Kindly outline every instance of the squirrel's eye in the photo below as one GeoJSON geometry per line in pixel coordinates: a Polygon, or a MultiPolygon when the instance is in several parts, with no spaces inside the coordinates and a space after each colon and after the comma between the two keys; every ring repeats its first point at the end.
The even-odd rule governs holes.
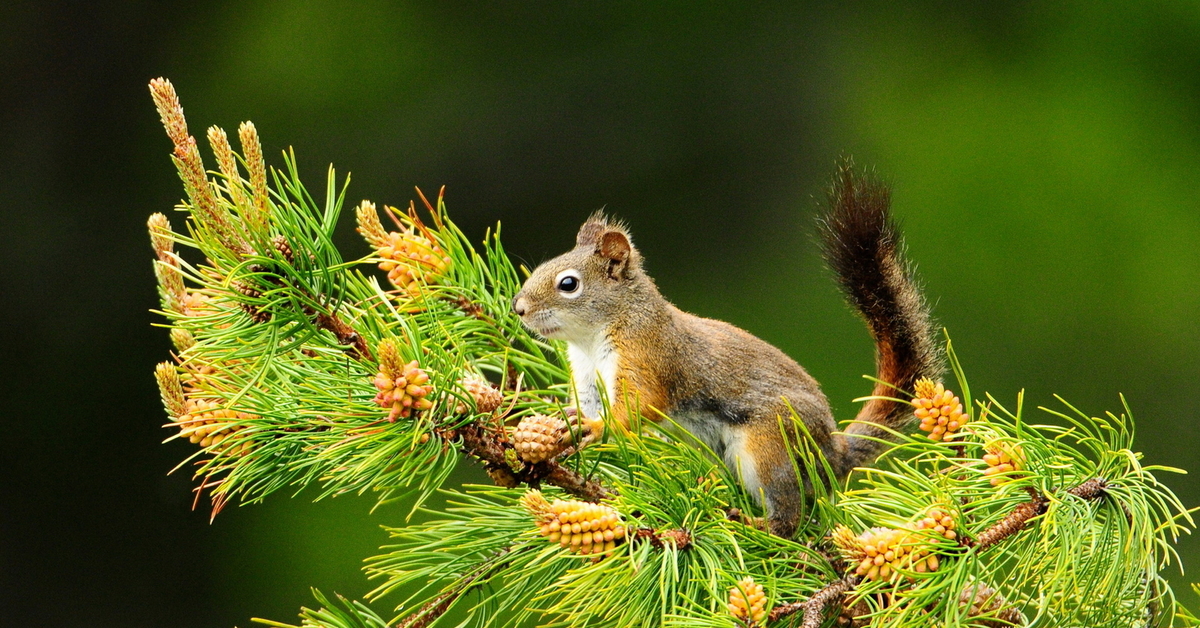
{"type": "Polygon", "coordinates": [[[563,271],[556,279],[556,288],[561,295],[567,298],[573,298],[577,296],[581,293],[581,281],[576,271],[572,270],[563,271]]]}

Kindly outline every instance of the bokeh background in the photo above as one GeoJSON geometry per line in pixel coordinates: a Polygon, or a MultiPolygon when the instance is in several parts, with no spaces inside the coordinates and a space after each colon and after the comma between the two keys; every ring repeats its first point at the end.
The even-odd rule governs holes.
{"type": "MultiPolygon", "coordinates": [[[[1200,4],[1191,0],[1123,3],[1063,2],[676,3],[260,2],[0,2],[0,326],[4,391],[0,454],[0,625],[245,627],[251,615],[289,621],[311,598],[308,586],[357,598],[369,589],[360,562],[387,540],[378,526],[404,520],[400,504],[371,512],[371,497],[320,502],[279,494],[262,505],[228,509],[210,526],[205,508],[191,510],[190,478],[166,472],[190,452],[187,443],[167,443],[151,371],[170,345],[148,309],[157,306],[144,219],[169,208],[183,195],[145,84],[160,74],[176,83],[194,131],[255,120],[271,162],[293,145],[310,186],[320,191],[328,162],[354,174],[349,196],[402,206],[418,184],[431,193],[444,183],[452,215],[474,237],[499,220],[512,254],[529,266],[570,246],[576,225],[599,206],[628,220],[664,293],[685,309],[730,321],[785,348],[822,381],[839,417],[848,419],[872,369],[870,341],[823,271],[812,243],[812,217],[836,158],[848,153],[895,183],[895,205],[938,317],[949,328],[974,386],[1009,401],[1024,388],[1032,405],[1052,405],[1055,392],[1093,414],[1118,409],[1123,391],[1140,419],[1138,443],[1149,461],[1200,471],[1200,247],[1200,4]]],[[[1196,476],[1166,478],[1188,505],[1200,504],[1196,476]]],[[[1180,546],[1185,563],[1200,567],[1200,543],[1186,538],[1180,546]]],[[[346,220],[341,241],[348,256],[365,253],[346,220]]]]}

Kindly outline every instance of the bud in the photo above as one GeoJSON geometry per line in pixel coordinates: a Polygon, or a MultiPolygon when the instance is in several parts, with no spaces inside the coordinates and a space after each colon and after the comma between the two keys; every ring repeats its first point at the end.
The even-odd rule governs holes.
{"type": "Polygon", "coordinates": [[[266,171],[261,144],[256,128],[252,122],[246,121],[239,126],[239,139],[244,158],[249,174],[252,199],[253,215],[248,217],[248,221],[258,230],[265,235],[270,216],[269,195],[267,185],[266,171]]]}
{"type": "Polygon", "coordinates": [[[924,535],[911,529],[898,529],[878,527],[869,529],[856,537],[844,526],[839,526],[830,537],[838,548],[852,573],[865,579],[874,580],[895,581],[904,573],[911,578],[912,574],[936,571],[940,565],[937,556],[931,552],[932,546],[924,535]]]}
{"type": "Polygon", "coordinates": [[[152,246],[156,255],[155,274],[162,292],[163,304],[165,308],[176,311],[180,310],[186,291],[178,260],[174,255],[174,243],[168,218],[162,213],[153,213],[147,223],[151,239],[152,246]]]}
{"type": "Polygon", "coordinates": [[[956,523],[948,509],[935,506],[927,511],[926,516],[915,524],[916,530],[929,530],[944,537],[945,539],[953,540],[957,538],[956,523]]]}
{"type": "Polygon", "coordinates": [[[767,614],[765,607],[766,603],[765,591],[762,585],[754,581],[752,577],[747,576],[741,579],[735,587],[730,588],[729,593],[728,609],[731,615],[749,625],[760,625],[765,621],[767,614]]]}
{"type": "Polygon", "coordinates": [[[170,336],[172,343],[178,353],[184,353],[196,344],[195,338],[191,332],[185,329],[176,327],[171,329],[170,336]]]}
{"type": "Polygon", "coordinates": [[[922,378],[915,384],[915,394],[911,403],[915,408],[914,414],[920,421],[919,429],[930,433],[930,439],[937,441],[951,439],[971,418],[965,412],[960,399],[942,385],[927,378],[922,378]]]}
{"type": "Polygon", "coordinates": [[[233,456],[242,455],[249,452],[252,446],[250,441],[238,436],[245,426],[241,422],[259,418],[254,415],[225,408],[217,400],[188,398],[186,404],[186,412],[176,418],[175,422],[180,428],[180,435],[187,438],[193,443],[217,453],[233,456]]]}
{"type": "Polygon", "coordinates": [[[432,403],[427,397],[433,390],[428,374],[420,368],[416,359],[403,365],[394,341],[389,339],[381,342],[378,347],[380,363],[380,369],[373,381],[378,392],[374,399],[375,403],[383,408],[391,408],[388,417],[389,422],[393,422],[400,417],[408,418],[414,412],[432,408],[432,403]]]}
{"type": "Polygon", "coordinates": [[[173,420],[187,413],[187,406],[182,385],[178,371],[174,365],[168,362],[164,362],[157,365],[155,375],[163,405],[173,420]]]}
{"type": "Polygon", "coordinates": [[[251,209],[249,205],[235,156],[225,131],[218,126],[211,126],[207,132],[208,140],[217,160],[219,169],[226,181],[226,187],[233,203],[239,212],[245,212],[251,209]]]}
{"type": "Polygon", "coordinates": [[[1024,461],[1023,450],[1015,443],[1006,443],[999,441],[994,441],[985,446],[987,453],[981,458],[988,466],[982,473],[990,478],[990,483],[994,486],[998,486],[1003,483],[1012,480],[1015,472],[1020,471],[1024,468],[1024,461]]]}
{"type": "Polygon", "coordinates": [[[521,498],[521,503],[533,514],[541,535],[549,540],[582,555],[592,555],[610,551],[626,538],[626,530],[617,511],[610,506],[573,500],[556,500],[550,504],[538,491],[531,491],[521,498]]]}
{"type": "Polygon", "coordinates": [[[364,200],[356,210],[359,233],[376,249],[375,254],[384,261],[379,262],[379,269],[386,271],[390,282],[411,298],[420,296],[423,286],[434,282],[448,271],[451,265],[451,260],[423,227],[411,216],[404,219],[407,225],[401,232],[387,232],[381,223],[374,204],[364,200]]]}

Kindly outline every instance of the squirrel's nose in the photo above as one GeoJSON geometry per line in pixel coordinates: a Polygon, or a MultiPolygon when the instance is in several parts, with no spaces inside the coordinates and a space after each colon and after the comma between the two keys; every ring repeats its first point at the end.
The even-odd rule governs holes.
{"type": "Polygon", "coordinates": [[[516,314],[523,317],[525,315],[527,308],[527,303],[525,298],[520,296],[516,296],[513,301],[513,309],[516,314]]]}

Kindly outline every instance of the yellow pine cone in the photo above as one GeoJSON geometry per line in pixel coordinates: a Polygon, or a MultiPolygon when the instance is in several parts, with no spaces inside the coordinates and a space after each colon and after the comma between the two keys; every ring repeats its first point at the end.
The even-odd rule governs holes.
{"type": "Polygon", "coordinates": [[[739,581],[737,585],[729,590],[729,600],[727,608],[733,617],[752,624],[762,624],[767,617],[765,592],[762,585],[754,581],[751,577],[747,576],[739,581]]]}
{"type": "MultiPolygon", "coordinates": [[[[496,389],[486,380],[477,376],[471,375],[459,380],[458,385],[474,398],[475,408],[478,413],[489,414],[499,408],[503,401],[503,397],[500,391],[496,389]]],[[[455,414],[465,414],[471,410],[465,402],[459,401],[455,408],[455,414]]]]}
{"type": "Polygon", "coordinates": [[[918,530],[930,530],[950,540],[957,539],[956,524],[952,515],[947,509],[939,507],[933,507],[927,512],[926,517],[916,523],[914,527],[918,530]]]}
{"type": "MultiPolygon", "coordinates": [[[[858,536],[855,543],[862,551],[857,557],[847,556],[847,561],[853,573],[866,579],[892,581],[897,580],[902,572],[911,572],[922,573],[936,571],[939,565],[938,557],[930,552],[928,543],[920,535],[909,529],[871,528],[858,536]]],[[[833,539],[838,543],[838,536],[833,539]]]]}
{"type": "Polygon", "coordinates": [[[413,412],[432,408],[432,402],[426,398],[433,390],[428,374],[418,367],[418,362],[414,360],[399,368],[386,364],[381,364],[381,369],[372,382],[379,391],[373,401],[383,408],[391,408],[388,417],[389,422],[393,422],[400,417],[408,418],[413,412]]]}
{"type": "Polygon", "coordinates": [[[960,399],[940,383],[935,383],[927,378],[922,378],[915,384],[915,394],[911,403],[915,409],[914,414],[920,421],[919,429],[929,433],[931,439],[937,441],[951,439],[971,418],[965,411],[960,399]]]}
{"type": "Polygon", "coordinates": [[[987,453],[981,458],[988,466],[983,472],[985,476],[990,476],[990,482],[993,486],[997,486],[1012,479],[1012,472],[1022,470],[1024,463],[1022,450],[1017,444],[1003,444],[995,441],[986,446],[987,453]]]}
{"type": "Polygon", "coordinates": [[[251,449],[251,443],[236,437],[237,433],[245,427],[238,422],[259,418],[254,415],[225,408],[218,401],[211,399],[197,399],[189,398],[186,402],[186,413],[176,418],[176,423],[180,428],[180,434],[188,438],[190,442],[229,455],[243,455],[251,449]]]}
{"type": "Polygon", "coordinates": [[[519,458],[524,461],[535,464],[553,458],[563,451],[568,433],[567,422],[560,417],[550,415],[534,414],[525,417],[518,423],[510,439],[519,458]]]}
{"type": "Polygon", "coordinates": [[[582,555],[591,555],[609,551],[626,538],[626,530],[616,509],[606,505],[572,500],[556,500],[549,502],[537,491],[531,491],[521,499],[521,503],[533,514],[541,534],[549,540],[582,555]]]}

